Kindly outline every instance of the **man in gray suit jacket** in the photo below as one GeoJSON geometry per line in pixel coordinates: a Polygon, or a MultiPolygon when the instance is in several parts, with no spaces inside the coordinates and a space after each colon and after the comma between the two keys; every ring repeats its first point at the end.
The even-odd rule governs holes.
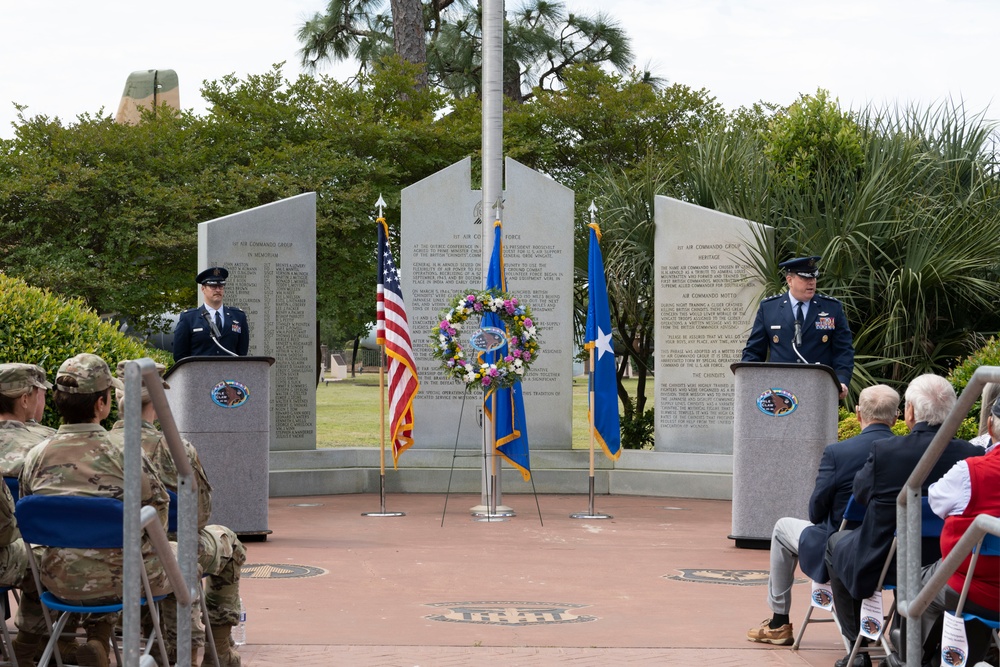
{"type": "Polygon", "coordinates": [[[866,461],[873,441],[893,435],[890,426],[897,420],[900,400],[898,393],[887,385],[875,385],[861,391],[856,412],[862,431],[860,435],[827,446],[824,450],[809,505],[809,521],[791,517],[779,518],[772,533],[768,585],[768,602],[773,616],[747,632],[749,641],[790,646],[794,641],[793,627],[789,619],[791,592],[797,562],[810,578],[821,583],[828,580],[824,560],[827,538],[839,528],[852,488],[855,475],[866,461]]]}

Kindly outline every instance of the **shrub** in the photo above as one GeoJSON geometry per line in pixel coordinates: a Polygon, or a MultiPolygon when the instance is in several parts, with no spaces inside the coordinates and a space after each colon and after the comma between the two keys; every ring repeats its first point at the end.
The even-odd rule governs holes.
{"type": "MultiPolygon", "coordinates": [[[[973,373],[981,366],[1000,366],[1000,340],[994,337],[990,337],[983,346],[966,357],[951,371],[948,378],[957,393],[960,394],[964,391],[972,377],[973,373]]],[[[973,437],[978,433],[978,420],[981,409],[981,400],[977,399],[970,408],[967,421],[972,420],[976,426],[973,437]]]]}
{"type": "Polygon", "coordinates": [[[621,426],[622,449],[652,449],[654,442],[654,409],[650,408],[641,416],[634,410],[630,419],[622,415],[621,426]]]}
{"type": "MultiPolygon", "coordinates": [[[[61,362],[77,354],[87,352],[101,356],[113,369],[119,360],[150,357],[169,366],[173,359],[168,353],[147,347],[144,343],[120,333],[112,324],[103,321],[79,299],[59,297],[47,291],[30,286],[22,280],[0,273],[0,362],[16,362],[37,364],[45,369],[51,382],[61,362]]],[[[52,392],[49,392],[48,404],[44,421],[49,426],[57,426],[60,420],[52,404],[52,392]]],[[[104,426],[109,426],[118,417],[116,405],[104,426]]]]}

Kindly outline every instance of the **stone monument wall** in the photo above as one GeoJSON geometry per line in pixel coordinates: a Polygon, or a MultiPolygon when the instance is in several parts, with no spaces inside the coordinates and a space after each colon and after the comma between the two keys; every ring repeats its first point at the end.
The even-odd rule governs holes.
{"type": "Polygon", "coordinates": [[[314,192],[301,195],[199,224],[198,270],[212,266],[224,266],[230,271],[224,303],[244,309],[250,324],[249,355],[275,357],[271,379],[271,450],[316,449],[315,401],[317,362],[316,315],[316,197],[314,192]]]}
{"type": "Polygon", "coordinates": [[[750,226],[756,223],[659,195],[655,200],[656,398],[655,450],[660,451],[731,454],[733,447],[733,396],[734,380],[729,364],[739,361],[761,294],[761,285],[747,270],[742,257],[747,256],[754,239],[750,226]]]}
{"type": "MultiPolygon", "coordinates": [[[[467,394],[463,385],[444,376],[432,354],[429,335],[440,313],[459,292],[483,288],[483,230],[491,247],[494,212],[486,212],[486,225],[478,222],[481,193],[471,189],[471,159],[465,159],[403,190],[400,262],[414,353],[421,384],[415,403],[415,447],[437,448],[454,446],[457,435],[460,447],[481,449],[482,431],[477,419],[483,397],[479,391],[467,394]]],[[[572,295],[573,249],[572,227],[573,193],[567,189],[508,158],[503,219],[505,265],[508,291],[529,304],[537,317],[542,353],[522,384],[531,449],[571,447],[572,391],[572,295]]],[[[469,353],[474,352],[463,335],[463,348],[469,353]]]]}

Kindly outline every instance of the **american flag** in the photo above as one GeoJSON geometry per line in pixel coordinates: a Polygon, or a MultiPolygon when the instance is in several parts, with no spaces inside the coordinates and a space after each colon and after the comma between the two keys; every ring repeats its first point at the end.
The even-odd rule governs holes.
{"type": "Polygon", "coordinates": [[[400,454],[412,445],[413,413],[412,402],[419,389],[419,383],[414,362],[406,312],[401,290],[398,271],[389,247],[387,223],[383,217],[377,220],[378,226],[378,258],[379,265],[377,295],[377,343],[384,346],[388,362],[389,406],[389,418],[394,468],[400,454]]]}

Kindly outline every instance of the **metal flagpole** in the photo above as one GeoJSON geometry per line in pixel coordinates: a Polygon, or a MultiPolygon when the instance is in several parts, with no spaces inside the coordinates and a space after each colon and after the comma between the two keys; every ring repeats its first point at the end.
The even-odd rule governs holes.
{"type": "MultiPolygon", "coordinates": [[[[492,251],[492,235],[487,221],[492,207],[497,206],[495,219],[499,219],[502,196],[502,174],[503,98],[502,81],[504,4],[503,0],[482,0],[482,217],[482,284],[485,285],[492,251]]],[[[491,504],[494,511],[501,505],[502,497],[498,478],[490,475],[489,470],[483,469],[481,504],[470,509],[473,515],[490,512],[491,504]]],[[[492,439],[486,437],[484,432],[483,445],[484,457],[495,460],[498,454],[490,446],[492,439]]],[[[489,428],[493,429],[494,412],[489,428]]]]}
{"type": "MultiPolygon", "coordinates": [[[[569,518],[580,519],[609,519],[614,517],[603,513],[595,513],[594,505],[595,487],[595,406],[594,375],[596,368],[596,356],[595,349],[592,345],[590,352],[590,368],[588,401],[589,443],[589,455],[590,459],[589,476],[589,498],[588,511],[584,513],[572,513],[569,518]]],[[[591,223],[594,223],[597,209],[593,200],[588,210],[590,211],[591,223]]]]}
{"type": "MultiPolygon", "coordinates": [[[[387,359],[385,352],[385,343],[379,346],[381,355],[379,373],[380,403],[380,475],[379,479],[380,503],[380,511],[362,513],[362,516],[377,517],[390,517],[405,516],[404,512],[387,512],[385,502],[385,404],[386,400],[385,381],[385,370],[387,359]]],[[[383,218],[383,208],[387,205],[381,195],[376,203],[378,210],[378,219],[383,218]]]]}

